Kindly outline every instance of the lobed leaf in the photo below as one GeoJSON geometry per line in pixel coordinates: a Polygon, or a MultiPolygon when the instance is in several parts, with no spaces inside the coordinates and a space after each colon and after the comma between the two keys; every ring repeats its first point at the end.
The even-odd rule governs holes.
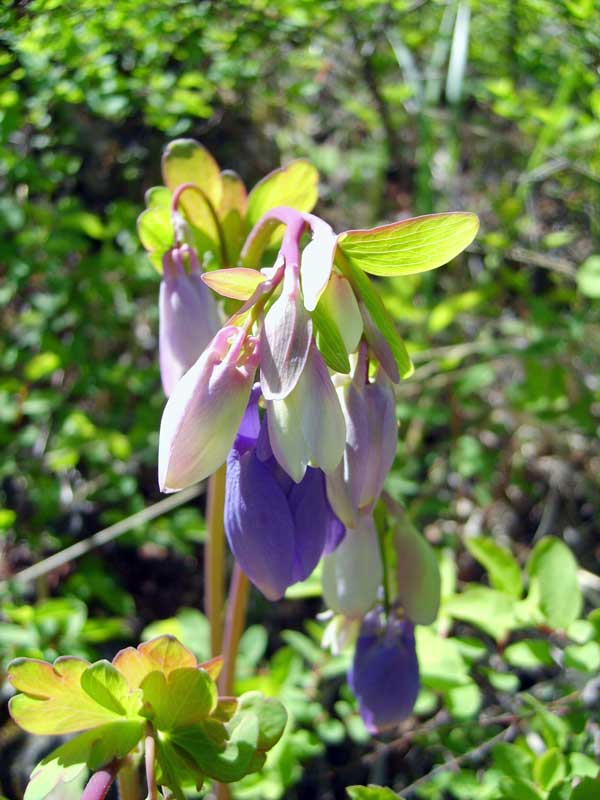
{"type": "Polygon", "coordinates": [[[147,675],[157,670],[167,675],[173,670],[188,667],[198,667],[198,662],[194,655],[174,637],[169,635],[164,635],[151,640],[140,645],[136,648],[129,647],[119,651],[113,660],[113,666],[124,675],[131,689],[137,689],[147,675]]]}
{"type": "Polygon", "coordinates": [[[207,672],[196,668],[188,667],[173,670],[167,675],[158,671],[152,672],[143,679],[141,686],[144,697],[144,715],[150,718],[157,729],[161,731],[169,731],[189,727],[207,718],[217,707],[217,686],[207,672]]]}
{"type": "Polygon", "coordinates": [[[387,276],[409,275],[434,269],[448,262],[465,249],[474,239],[479,227],[477,215],[465,211],[427,215],[377,227],[369,230],[351,230],[338,235],[338,246],[346,258],[357,268],[374,275],[387,276]]]}

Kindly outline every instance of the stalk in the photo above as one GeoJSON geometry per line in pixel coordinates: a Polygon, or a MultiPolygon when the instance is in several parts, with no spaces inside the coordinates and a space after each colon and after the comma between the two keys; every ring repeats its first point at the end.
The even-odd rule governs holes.
{"type": "Polygon", "coordinates": [[[228,696],[233,694],[233,688],[235,672],[235,666],[240,638],[244,629],[249,587],[249,582],[247,577],[236,562],[234,568],[228,599],[223,651],[224,659],[223,670],[220,676],[219,683],[220,694],[228,696]]]}
{"type": "Polygon", "coordinates": [[[120,762],[115,761],[104,768],[95,772],[89,780],[81,796],[81,800],[104,800],[106,797],[120,767],[120,762]]]}
{"type": "Polygon", "coordinates": [[[127,758],[124,763],[117,776],[117,780],[119,800],[141,800],[142,795],[138,770],[137,765],[131,758],[127,758]]]}
{"type": "Polygon", "coordinates": [[[226,465],[222,465],[209,479],[207,502],[207,538],[205,548],[205,591],[204,604],[210,627],[211,653],[213,657],[221,654],[223,638],[222,624],[223,620],[224,592],[224,568],[225,556],[223,507],[224,509],[226,465]]]}

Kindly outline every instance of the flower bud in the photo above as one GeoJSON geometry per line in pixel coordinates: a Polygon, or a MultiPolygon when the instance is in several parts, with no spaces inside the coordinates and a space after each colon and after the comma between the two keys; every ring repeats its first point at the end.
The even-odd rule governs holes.
{"type": "Polygon", "coordinates": [[[405,515],[397,524],[393,535],[394,547],[396,558],[397,596],[407,615],[415,624],[428,625],[433,623],[439,610],[441,581],[439,567],[434,551],[426,540],[412,525],[405,515]]]}
{"type": "Polygon", "coordinates": [[[246,338],[239,328],[228,326],[219,331],[202,354],[176,385],[165,407],[161,422],[159,441],[159,484],[162,491],[168,492],[180,490],[209,476],[225,462],[246,408],[258,361],[256,341],[250,337],[246,338]]]}
{"type": "Polygon", "coordinates": [[[190,264],[189,273],[185,269],[181,249],[168,252],[163,259],[163,278],[161,282],[159,300],[159,353],[161,377],[164,391],[168,398],[179,379],[195,362],[217,331],[220,323],[217,306],[211,292],[201,279],[200,266],[193,250],[186,248],[190,264]]]}
{"type": "Polygon", "coordinates": [[[334,552],[323,558],[322,586],[325,603],[336,613],[351,617],[362,616],[375,605],[383,577],[383,571],[377,534],[371,515],[361,516],[357,529],[347,530],[344,539],[334,552]]]}
{"type": "Polygon", "coordinates": [[[295,388],[288,396],[280,400],[266,401],[269,436],[274,455],[281,466],[296,482],[300,482],[308,465],[321,468],[325,473],[337,468],[343,455],[345,440],[345,422],[337,395],[326,366],[314,343],[311,343],[305,367],[295,388]]]}
{"type": "Polygon", "coordinates": [[[377,733],[398,725],[411,715],[419,690],[419,671],[416,653],[413,624],[407,620],[390,619],[386,624],[380,618],[379,612],[374,611],[365,618],[356,646],[353,662],[348,677],[348,682],[358,701],[360,713],[367,728],[371,733],[377,733]]]}
{"type": "Polygon", "coordinates": [[[348,353],[354,353],[357,349],[363,333],[363,322],[358,303],[350,283],[343,277],[333,272],[320,301],[336,324],[348,353]]]}

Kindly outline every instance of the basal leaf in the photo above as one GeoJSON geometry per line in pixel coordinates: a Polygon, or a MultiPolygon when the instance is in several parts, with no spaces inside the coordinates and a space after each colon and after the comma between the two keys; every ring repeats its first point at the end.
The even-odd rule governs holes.
{"type": "Polygon", "coordinates": [[[465,545],[474,558],[487,570],[491,585],[495,588],[518,599],[522,595],[523,585],[520,568],[517,561],[507,549],[499,545],[491,537],[473,537],[465,539],[465,545]]]}
{"type": "Polygon", "coordinates": [[[132,716],[139,712],[141,705],[141,693],[137,691],[130,691],[126,678],[109,662],[104,660],[95,663],[83,672],[81,676],[81,686],[86,693],[101,705],[119,715],[132,716]]]}
{"type": "Polygon", "coordinates": [[[531,553],[526,567],[530,580],[530,593],[537,597],[540,608],[550,626],[557,629],[565,629],[580,616],[582,605],[582,597],[577,578],[577,563],[569,547],[558,538],[549,536],[539,541],[531,553]]]}
{"type": "Polygon", "coordinates": [[[267,750],[272,748],[281,738],[287,722],[287,713],[283,705],[274,698],[266,698],[260,692],[252,691],[241,695],[238,700],[238,710],[236,715],[241,718],[253,713],[258,722],[258,737],[257,746],[259,750],[267,750]]]}
{"type": "Polygon", "coordinates": [[[375,275],[386,276],[397,276],[415,274],[436,268],[448,262],[461,252],[473,241],[479,226],[478,218],[474,214],[462,212],[442,213],[413,218],[367,230],[352,230],[338,235],[338,245],[346,258],[357,268],[375,275]]]}
{"type": "Polygon", "coordinates": [[[11,698],[9,707],[11,715],[17,724],[28,732],[38,734],[59,734],[75,732],[117,721],[120,716],[117,712],[101,705],[81,687],[81,676],[90,665],[82,659],[67,657],[58,659],[53,666],[45,662],[27,659],[18,659],[9,664],[8,677],[15,689],[20,693],[11,698]]]}
{"type": "Polygon", "coordinates": [[[355,292],[362,300],[371,317],[373,322],[390,347],[398,368],[400,378],[407,378],[415,371],[404,343],[396,330],[394,323],[375,288],[367,276],[349,261],[338,248],[336,255],[336,262],[352,286],[355,292]]]}
{"type": "Polygon", "coordinates": [[[145,677],[150,673],[157,670],[167,675],[173,670],[188,667],[196,667],[198,663],[194,655],[174,637],[169,635],[163,635],[142,644],[135,648],[129,647],[122,650],[116,655],[112,662],[114,667],[123,674],[132,690],[138,688],[145,677]]]}
{"type": "Polygon", "coordinates": [[[144,714],[150,718],[157,729],[163,731],[170,731],[191,726],[206,719],[217,706],[217,686],[205,670],[189,667],[173,670],[166,676],[162,672],[156,671],[146,676],[141,684],[145,708],[144,714]]]}
{"type": "Polygon", "coordinates": [[[253,227],[266,212],[278,206],[288,206],[302,212],[310,212],[316,203],[318,196],[318,184],[319,176],[315,167],[308,161],[299,159],[286,166],[273,171],[256,184],[249,194],[248,201],[247,219],[249,227],[253,227]]]}
{"type": "Polygon", "coordinates": [[[202,280],[214,291],[223,296],[244,301],[250,298],[258,286],[267,278],[258,270],[241,267],[236,268],[215,270],[208,272],[202,274],[202,280]]]}

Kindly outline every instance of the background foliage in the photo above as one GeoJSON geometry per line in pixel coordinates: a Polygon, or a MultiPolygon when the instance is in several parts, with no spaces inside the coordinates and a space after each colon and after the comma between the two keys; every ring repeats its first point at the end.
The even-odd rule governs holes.
{"type": "MultiPolygon", "coordinates": [[[[424,685],[415,720],[381,743],[368,739],[343,680],[347,659],[323,652],[314,583],[285,603],[271,606],[254,594],[238,672],[239,691],[257,688],[281,698],[294,719],[261,776],[245,778],[235,793],[240,798],[344,797],[348,785],[374,783],[393,787],[405,796],[527,800],[597,797],[597,705],[600,635],[598,562],[600,367],[600,151],[599,26],[594,0],[455,0],[222,1],[32,0],[4,4],[0,16],[0,320],[0,393],[1,665],[17,654],[50,658],[65,652],[96,658],[160,632],[171,631],[204,659],[209,645],[201,609],[202,498],[135,528],[112,544],[26,585],[11,579],[19,570],[159,500],[156,479],[157,430],[163,403],[157,364],[157,274],[141,250],[134,227],[145,189],[158,182],[161,148],[175,136],[194,136],[250,184],[281,162],[307,155],[322,172],[320,213],[339,230],[431,211],[466,209],[479,213],[483,229],[467,254],[438,272],[378,283],[419,368],[398,390],[401,440],[388,494],[437,548],[444,575],[444,604],[438,625],[419,632],[424,685]]],[[[21,738],[2,710],[0,793],[19,798],[42,745],[21,738]]],[[[351,797],[383,800],[392,794],[353,789],[351,797]]]]}

